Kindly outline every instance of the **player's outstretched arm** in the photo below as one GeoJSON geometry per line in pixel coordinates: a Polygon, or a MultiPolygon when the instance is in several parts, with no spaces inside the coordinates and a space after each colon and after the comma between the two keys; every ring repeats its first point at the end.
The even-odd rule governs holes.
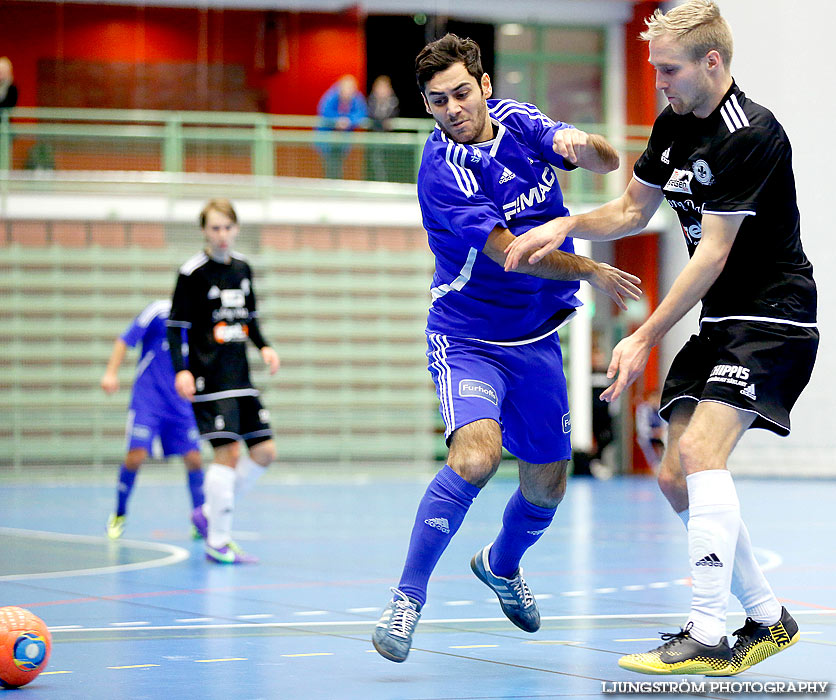
{"type": "Polygon", "coordinates": [[[558,218],[532,229],[511,240],[505,251],[506,255],[505,269],[509,271],[517,268],[524,259],[533,265],[553,251],[557,250],[567,236],[590,240],[611,240],[635,234],[644,229],[662,201],[662,191],[643,184],[632,178],[626,191],[618,198],[587,213],[575,216],[558,218]]]}
{"type": "MultiPolygon", "coordinates": [[[[551,253],[535,264],[523,262],[513,271],[547,279],[570,281],[584,280],[607,295],[622,309],[626,309],[626,299],[638,299],[642,293],[638,286],[641,281],[638,277],[606,264],[597,262],[589,258],[557,250],[551,253]]],[[[500,266],[505,264],[505,249],[513,237],[512,233],[503,227],[497,226],[488,237],[483,252],[500,266]]]]}
{"type": "Polygon", "coordinates": [[[117,372],[125,357],[127,349],[127,345],[121,338],[117,338],[114,344],[111,355],[107,364],[105,372],[100,383],[102,389],[108,394],[112,394],[119,390],[119,382],[117,372]]]}
{"type": "Polygon", "coordinates": [[[601,400],[612,402],[642,373],[648,360],[651,349],[658,344],[671,327],[702,299],[722,272],[738,230],[745,215],[704,215],[702,221],[702,237],[694,254],[678,276],[667,295],[649,317],[634,333],[620,341],[614,349],[606,376],[614,382],[601,393],[601,400]]]}
{"type": "Polygon", "coordinates": [[[610,172],[618,168],[620,160],[617,151],[604,137],[597,134],[591,134],[575,128],[559,129],[554,132],[552,148],[557,154],[562,156],[565,161],[575,166],[601,174],[610,172]]]}

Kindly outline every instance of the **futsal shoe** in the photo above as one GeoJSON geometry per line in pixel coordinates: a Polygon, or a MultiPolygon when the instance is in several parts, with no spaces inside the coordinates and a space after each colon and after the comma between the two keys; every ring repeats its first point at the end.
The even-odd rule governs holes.
{"type": "Polygon", "coordinates": [[[372,641],[375,648],[383,657],[398,663],[405,661],[411,648],[413,634],[421,615],[421,604],[404,594],[396,588],[391,588],[396,597],[387,604],[376,626],[372,636],[372,641]]]}
{"type": "Polygon", "coordinates": [[[110,539],[115,540],[120,538],[124,532],[126,519],[125,515],[118,516],[114,513],[109,516],[106,528],[107,535],[110,539]]]}
{"type": "Polygon", "coordinates": [[[259,560],[255,557],[246,553],[235,543],[231,541],[220,548],[211,547],[206,541],[205,546],[205,551],[207,560],[221,564],[257,564],[259,560]]]}
{"type": "Polygon", "coordinates": [[[731,662],[731,651],[726,637],[721,638],[720,642],[714,646],[704,644],[693,638],[689,633],[693,623],[689,623],[678,633],[662,633],[661,638],[666,642],[655,649],[645,653],[632,654],[621,657],[618,661],[618,665],[625,669],[639,673],[660,675],[667,674],[693,674],[710,675],[714,672],[726,670],[731,662]]]}
{"type": "Polygon", "coordinates": [[[540,628],[540,615],[536,601],[529,588],[522,576],[522,569],[519,567],[514,577],[509,579],[493,574],[490,568],[489,555],[492,544],[488,544],[473,557],[470,564],[472,570],[479,579],[494,591],[500,603],[502,611],[514,625],[527,632],[534,633],[540,628]]]}
{"type": "Polygon", "coordinates": [[[208,522],[203,510],[203,506],[199,506],[194,508],[191,514],[192,532],[192,539],[196,540],[201,539],[206,539],[208,531],[208,522]]]}
{"type": "Polygon", "coordinates": [[[761,624],[750,618],[746,619],[744,626],[734,632],[737,639],[732,649],[732,656],[729,666],[724,670],[704,674],[710,676],[728,676],[737,674],[796,643],[800,637],[798,626],[793,617],[782,607],[780,620],[772,625],[761,624]]]}

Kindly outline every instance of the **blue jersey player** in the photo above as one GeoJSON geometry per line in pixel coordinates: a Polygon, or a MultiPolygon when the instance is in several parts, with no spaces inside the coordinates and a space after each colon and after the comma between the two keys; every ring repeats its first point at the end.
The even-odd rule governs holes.
{"type": "Polygon", "coordinates": [[[373,634],[374,647],[388,660],[405,661],[427,592],[427,582],[439,558],[461,524],[470,505],[498,468],[503,446],[518,458],[520,487],[508,502],[498,537],[474,556],[470,565],[476,576],[496,593],[506,616],[524,631],[535,632],[541,623],[536,603],[522,576],[521,557],[549,527],[566,488],[566,470],[571,451],[569,407],[557,329],[575,313],[579,280],[586,280],[625,307],[624,297],[638,298],[638,278],[573,253],[571,239],[537,265],[520,266],[518,275],[504,271],[504,251],[515,236],[558,216],[568,216],[554,170],[581,167],[604,174],[618,167],[618,155],[604,139],[548,118],[532,105],[506,100],[491,100],[491,80],[482,69],[478,44],[450,34],[426,46],[416,59],[417,80],[426,106],[438,124],[425,145],[418,181],[418,194],[429,245],[437,260],[427,327],[429,370],[437,387],[449,450],[447,463],[432,481],[420,502],[401,579],[373,634]]]}
{"type": "Polygon", "coordinates": [[[107,394],[115,393],[119,387],[117,371],[125,357],[128,347],[141,346],[132,393],[126,429],[127,453],[119,473],[116,510],[108,519],[107,534],[112,539],[118,539],[124,532],[127,503],[133,488],[137,472],[152,450],[154,440],[159,438],[164,456],[182,455],[188,471],[188,481],[193,510],[191,518],[196,536],[206,537],[207,523],[202,508],[204,502],[202,462],[198,442],[199,436],[191,404],[176,393],[174,369],[168,348],[166,321],[170,310],[170,302],[159,300],[151,303],[137,316],[121,336],[116,340],[100,385],[107,394]]]}

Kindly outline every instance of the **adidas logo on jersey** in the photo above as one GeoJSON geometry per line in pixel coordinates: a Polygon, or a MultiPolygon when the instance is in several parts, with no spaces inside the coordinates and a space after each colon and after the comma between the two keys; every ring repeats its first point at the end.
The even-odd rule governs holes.
{"type": "Polygon", "coordinates": [[[740,395],[741,394],[755,401],[757,398],[755,391],[755,383],[748,385],[740,390],[740,395]]]}
{"type": "Polygon", "coordinates": [[[669,147],[662,152],[661,159],[662,163],[666,164],[666,165],[670,163],[670,147],[669,147]]]}
{"type": "Polygon", "coordinates": [[[499,180],[499,184],[504,184],[508,182],[516,177],[516,175],[506,167],[505,167],[501,176],[499,180]]]}
{"type": "Polygon", "coordinates": [[[448,519],[444,518],[430,518],[423,521],[428,525],[446,534],[450,532],[448,519]]]}
{"type": "Polygon", "coordinates": [[[723,567],[723,563],[719,559],[715,553],[710,553],[712,554],[707,555],[695,563],[696,566],[702,566],[723,567]]]}

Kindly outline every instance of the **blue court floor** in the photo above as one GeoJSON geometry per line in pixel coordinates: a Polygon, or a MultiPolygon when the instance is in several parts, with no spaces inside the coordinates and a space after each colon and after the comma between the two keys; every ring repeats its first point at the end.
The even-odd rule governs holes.
{"type": "MultiPolygon", "coordinates": [[[[505,502],[517,485],[509,475],[495,478],[478,498],[436,570],[411,655],[404,664],[392,664],[373,651],[368,636],[400,573],[416,505],[433,471],[425,468],[410,476],[389,476],[383,469],[366,474],[284,471],[278,466],[251,495],[237,504],[235,538],[262,561],[258,566],[224,567],[205,562],[200,543],[189,538],[186,482],[175,466],[140,476],[131,504],[124,540],[111,544],[102,531],[114,500],[113,477],[73,482],[65,473],[56,484],[39,476],[28,483],[0,479],[0,605],[20,605],[42,617],[53,631],[53,650],[48,669],[27,687],[0,695],[29,700],[113,699],[288,700],[446,700],[596,697],[614,695],[615,682],[695,681],[692,697],[739,698],[728,678],[640,676],[617,667],[618,655],[656,647],[659,631],[675,631],[685,620],[690,598],[685,531],[649,478],[573,479],[553,526],[522,562],[529,583],[539,602],[544,625],[534,636],[516,629],[504,618],[493,595],[470,573],[469,558],[496,535],[505,502]]],[[[779,598],[801,624],[800,643],[733,679],[754,684],[836,681],[836,480],[737,480],[744,515],[760,559],[779,598]]],[[[730,634],[744,617],[734,601],[728,623],[730,634]]]]}

